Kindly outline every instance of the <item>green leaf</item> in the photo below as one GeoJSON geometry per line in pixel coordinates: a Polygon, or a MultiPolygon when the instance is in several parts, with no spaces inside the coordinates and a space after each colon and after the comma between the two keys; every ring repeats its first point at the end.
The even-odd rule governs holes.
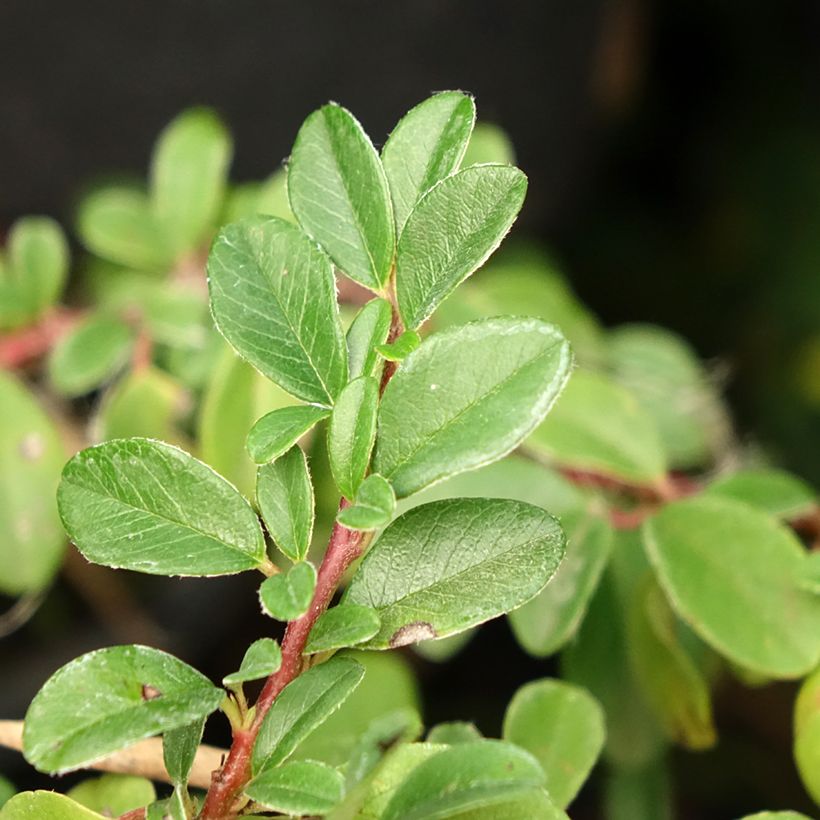
{"type": "Polygon", "coordinates": [[[58,569],[66,542],[54,501],[65,452],[56,427],[30,392],[12,375],[0,370],[0,519],[0,592],[12,596],[35,592],[46,586],[58,569]]]}
{"type": "Polygon", "coordinates": [[[379,631],[380,621],[377,613],[369,607],[352,604],[343,604],[327,610],[319,618],[311,631],[303,654],[313,654],[353,646],[369,639],[379,631]]]}
{"type": "Polygon", "coordinates": [[[538,320],[505,317],[480,321],[434,334],[403,362],[385,390],[380,404],[378,437],[373,468],[390,481],[399,499],[446,477],[481,466],[502,457],[519,444],[548,413],[570,374],[571,358],[569,347],[557,329],[538,320]]]}
{"type": "Polygon", "coordinates": [[[376,350],[382,357],[390,361],[398,362],[402,361],[419,346],[421,342],[421,337],[413,330],[402,333],[394,343],[377,345],[376,350]]]}
{"type": "Polygon", "coordinates": [[[59,393],[69,396],[78,396],[89,392],[114,376],[127,362],[131,354],[135,334],[128,325],[113,317],[100,314],[92,314],[64,335],[53,349],[48,361],[48,373],[51,384],[59,393]]]}
{"type": "Polygon", "coordinates": [[[604,807],[606,820],[672,820],[676,817],[674,805],[675,804],[668,764],[663,756],[660,755],[643,765],[635,767],[612,767],[605,784],[604,807]]]}
{"type": "Polygon", "coordinates": [[[458,721],[439,723],[431,728],[426,738],[427,742],[448,745],[454,745],[464,743],[471,743],[482,739],[482,734],[473,723],[458,721]]]}
{"type": "Polygon", "coordinates": [[[560,649],[575,635],[582,621],[609,557],[612,540],[612,530],[603,520],[589,513],[574,513],[561,517],[562,526],[567,533],[567,553],[549,584],[533,599],[508,615],[516,638],[525,650],[536,657],[547,657],[560,649]]]}
{"type": "Polygon", "coordinates": [[[165,768],[173,783],[177,785],[182,785],[186,783],[198,749],[202,739],[205,720],[199,719],[186,726],[166,731],[163,735],[163,757],[165,768]]]}
{"type": "Polygon", "coordinates": [[[395,510],[396,502],[394,491],[388,481],[378,474],[372,474],[365,479],[359,488],[353,505],[340,510],[337,516],[337,521],[349,529],[368,531],[381,528],[389,522],[395,510]]]}
{"type": "Polygon", "coordinates": [[[218,116],[212,110],[197,108],[182,112],[160,134],[152,157],[151,174],[151,201],[154,213],[161,224],[176,257],[197,250],[208,238],[215,224],[222,202],[232,150],[230,135],[218,116]]]}
{"type": "Polygon", "coordinates": [[[805,556],[802,569],[797,583],[803,588],[811,591],[816,594],[820,594],[820,552],[811,552],[805,556]]]}
{"type": "Polygon", "coordinates": [[[97,190],[84,199],[80,206],[77,219],[77,230],[83,243],[89,251],[112,262],[139,270],[163,270],[170,266],[172,259],[172,252],[159,222],[153,212],[147,196],[140,190],[118,187],[110,187],[97,190]]]}
{"type": "Polygon", "coordinates": [[[267,565],[264,538],[253,509],[235,488],[206,465],[176,447],[148,439],[131,438],[109,442],[81,451],[65,466],[57,495],[58,508],[66,531],[89,562],[154,574],[204,576],[234,573],[267,565]]]}
{"type": "Polygon", "coordinates": [[[677,614],[708,644],[732,661],[750,669],[777,678],[796,678],[808,672],[820,662],[820,598],[799,587],[797,581],[806,552],[792,532],[769,516],[735,500],[701,497],[669,504],[645,525],[645,544],[661,584],[677,614]]]}
{"type": "Polygon", "coordinates": [[[746,815],[740,820],[813,820],[806,815],[792,811],[764,811],[750,815],[746,815]]]}
{"type": "Polygon", "coordinates": [[[795,705],[794,720],[794,755],[799,773],[804,786],[815,802],[820,806],[820,670],[817,670],[802,683],[795,705]]]}
{"type": "Polygon", "coordinates": [[[254,422],[269,411],[293,405],[295,400],[278,386],[264,377],[234,354],[230,349],[225,348],[210,377],[201,403],[198,421],[199,454],[203,460],[234,483],[247,495],[253,495],[258,469],[246,450],[246,437],[254,422]]]}
{"type": "Polygon", "coordinates": [[[306,612],[312,600],[316,583],[316,570],[310,562],[304,561],[295,564],[286,572],[281,572],[266,579],[259,588],[259,596],[263,611],[271,617],[284,622],[294,620],[306,612]]]}
{"type": "Polygon", "coordinates": [[[48,818],[48,820],[100,820],[101,815],[80,805],[64,795],[50,791],[35,791],[19,793],[3,806],[2,815],[3,820],[37,820],[37,818],[48,818]]]}
{"type": "Polygon", "coordinates": [[[707,495],[733,499],[741,501],[781,519],[790,520],[809,513],[817,507],[817,495],[810,486],[797,477],[783,471],[772,469],[742,470],[719,479],[710,485],[706,490],[707,495]]]}
{"type": "Polygon", "coordinates": [[[274,462],[261,466],[258,471],[256,496],[258,505],[267,529],[278,548],[293,561],[302,561],[306,557],[311,541],[314,519],[314,494],[306,459],[302,450],[298,446],[294,446],[274,462]]]}
{"type": "Polygon", "coordinates": [[[408,216],[420,198],[438,182],[456,171],[467,146],[475,120],[475,107],[472,97],[458,91],[446,91],[434,95],[410,110],[399,122],[382,149],[382,160],[389,185],[398,235],[402,231],[408,216]]]}
{"type": "Polygon", "coordinates": [[[716,740],[709,686],[702,672],[683,644],[676,619],[655,579],[647,576],[630,602],[627,617],[630,659],[638,682],[659,722],[672,741],[692,750],[701,750],[713,746],[716,740]]]}
{"type": "Polygon", "coordinates": [[[367,303],[358,313],[351,324],[346,336],[348,352],[350,376],[351,380],[364,376],[380,377],[383,363],[376,351],[377,346],[385,343],[389,334],[392,318],[392,308],[385,299],[376,298],[367,303]]]}
{"type": "Polygon", "coordinates": [[[141,646],[117,646],[91,652],[72,661],[53,674],[36,695],[26,714],[23,735],[23,749],[27,760],[39,770],[51,773],[62,773],[83,767],[139,740],[203,719],[217,708],[223,697],[223,691],[216,688],[200,673],[167,653],[141,646]]]}
{"type": "Polygon", "coordinates": [[[260,638],[250,645],[244,656],[238,671],[223,678],[223,684],[229,686],[266,677],[274,673],[280,668],[282,659],[280,647],[275,640],[268,638],[260,638]]]}
{"type": "Polygon", "coordinates": [[[324,815],[343,799],[344,793],[344,777],[335,769],[317,761],[293,761],[276,768],[266,768],[248,784],[244,791],[248,797],[269,809],[291,815],[324,815]]]}
{"type": "Polygon", "coordinates": [[[664,479],[666,468],[663,446],[652,419],[633,396],[624,388],[602,374],[579,369],[574,372],[566,388],[550,416],[536,430],[526,443],[528,448],[567,467],[591,471],[638,484],[659,485],[664,479]]]}
{"type": "Polygon", "coordinates": [[[5,777],[0,774],[0,809],[16,794],[16,787],[5,777]]]}
{"type": "Polygon", "coordinates": [[[305,231],[324,248],[336,264],[346,275],[372,290],[381,290],[387,282],[393,262],[395,235],[392,210],[387,182],[379,157],[361,126],[349,111],[336,104],[328,104],[311,114],[302,125],[295,141],[288,167],[288,192],[292,211],[305,231]]]}
{"type": "Polygon", "coordinates": [[[553,575],[564,553],[564,537],[556,520],[542,509],[516,501],[493,499],[457,499],[430,503],[410,510],[390,524],[363,560],[348,589],[345,601],[374,607],[381,619],[381,629],[365,646],[374,649],[394,648],[417,641],[456,633],[520,606],[540,591],[553,575]]]}
{"type": "Polygon", "coordinates": [[[538,763],[529,753],[512,745],[498,741],[483,740],[474,743],[450,746],[425,760],[415,767],[397,789],[384,811],[381,820],[433,820],[437,818],[466,817],[461,813],[471,810],[477,812],[486,807],[502,805],[544,785],[544,774],[538,763]]]}
{"type": "Polygon", "coordinates": [[[9,230],[8,245],[8,263],[13,273],[19,298],[28,316],[33,317],[56,303],[64,287],[69,265],[69,250],[63,231],[54,220],[44,217],[25,217],[16,221],[9,230]]]}
{"type": "Polygon", "coordinates": [[[256,217],[223,228],[215,240],[208,260],[208,271],[212,313],[218,329],[242,357],[288,392],[304,401],[331,405],[347,381],[347,367],[345,343],[339,319],[332,268],[329,260],[296,226],[277,218],[256,217]]]}
{"type": "Polygon", "coordinates": [[[349,658],[337,656],[320,665],[312,667],[286,686],[264,718],[253,750],[252,767],[255,776],[263,769],[272,769],[288,758],[302,741],[337,709],[360,683],[365,671],[361,664],[349,658]]]}
{"type": "Polygon", "coordinates": [[[295,223],[288,200],[286,185],[286,172],[284,168],[279,168],[264,181],[247,183],[234,187],[228,195],[221,220],[222,224],[238,221],[246,217],[259,214],[278,217],[295,223]]]}
{"type": "Polygon", "coordinates": [[[413,651],[426,660],[436,663],[444,663],[462,651],[467,644],[471,642],[479,630],[479,627],[474,627],[463,632],[453,634],[445,638],[424,640],[412,646],[413,651]]]}
{"type": "Polygon", "coordinates": [[[483,264],[498,246],[512,225],[523,203],[527,187],[527,178],[518,168],[502,165],[481,165],[469,168],[444,179],[423,196],[408,217],[398,244],[396,258],[396,290],[400,315],[408,329],[418,328],[459,284],[483,264]]]}
{"type": "Polygon", "coordinates": [[[495,124],[479,122],[475,126],[461,165],[465,168],[476,164],[495,163],[513,164],[515,160],[515,152],[511,140],[504,130],[495,124]]]}
{"type": "Polygon", "coordinates": [[[247,436],[247,450],[258,465],[277,459],[293,446],[299,439],[320,421],[330,415],[329,409],[315,405],[297,405],[275,409],[256,421],[247,436]]]}
{"type": "Polygon", "coordinates": [[[586,690],[558,680],[544,679],[528,683],[516,691],[505,713],[502,737],[529,752],[540,762],[546,776],[546,788],[554,802],[561,808],[566,807],[574,798],[589,775],[604,745],[605,733],[603,712],[599,704],[586,690]]]}
{"type": "Polygon", "coordinates": [[[132,775],[112,774],[104,774],[83,781],[69,790],[66,796],[80,804],[107,817],[116,817],[127,812],[146,806],[157,798],[153,784],[146,778],[132,775]]]}

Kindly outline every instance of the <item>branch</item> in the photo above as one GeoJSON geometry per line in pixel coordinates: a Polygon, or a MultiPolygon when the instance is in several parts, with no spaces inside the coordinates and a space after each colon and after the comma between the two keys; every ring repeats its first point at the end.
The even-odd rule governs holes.
{"type": "MultiPolygon", "coordinates": [[[[84,768],[99,771],[142,776],[152,780],[171,783],[163,762],[162,742],[161,738],[149,738],[117,752],[84,768]]],[[[189,779],[191,785],[200,788],[207,788],[211,779],[211,772],[220,765],[228,751],[209,745],[199,745],[189,779]]],[[[23,721],[0,720],[0,745],[22,752],[23,721]]]]}
{"type": "Polygon", "coordinates": [[[0,334],[0,369],[16,369],[24,366],[46,354],[82,317],[82,312],[63,308],[46,313],[39,321],[30,326],[0,334]]]}

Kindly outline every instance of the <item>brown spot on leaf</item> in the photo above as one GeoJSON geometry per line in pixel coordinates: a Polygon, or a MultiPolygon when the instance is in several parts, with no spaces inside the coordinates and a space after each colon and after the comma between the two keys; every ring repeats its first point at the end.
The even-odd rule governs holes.
{"type": "Polygon", "coordinates": [[[154,687],[148,684],[144,684],[142,687],[142,698],[147,701],[156,699],[162,696],[161,691],[154,687]]]}
{"type": "Polygon", "coordinates": [[[389,644],[390,648],[395,648],[418,642],[423,640],[432,639],[437,637],[437,633],[433,626],[428,622],[422,621],[416,621],[405,625],[398,629],[391,638],[389,644]]]}

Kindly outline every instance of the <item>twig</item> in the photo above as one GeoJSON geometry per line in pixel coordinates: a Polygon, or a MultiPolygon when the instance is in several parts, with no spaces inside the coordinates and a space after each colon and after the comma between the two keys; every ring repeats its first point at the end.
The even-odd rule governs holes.
{"type": "Polygon", "coordinates": [[[47,313],[37,322],[31,326],[0,334],[0,369],[14,369],[22,367],[38,359],[47,353],[83,316],[83,311],[61,308],[47,313]]]}

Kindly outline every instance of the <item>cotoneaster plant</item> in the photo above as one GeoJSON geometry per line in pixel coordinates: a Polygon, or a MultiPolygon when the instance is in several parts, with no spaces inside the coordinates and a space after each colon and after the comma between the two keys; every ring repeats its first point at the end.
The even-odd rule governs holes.
{"type": "MultiPolygon", "coordinates": [[[[22,748],[31,764],[50,774],[92,767],[144,776],[106,775],[63,794],[24,792],[6,803],[2,820],[37,817],[217,818],[282,815],[376,820],[562,818],[603,751],[607,769],[602,814],[611,820],[672,817],[667,750],[672,742],[696,751],[715,743],[711,692],[730,674],[752,683],[806,677],[795,710],[795,757],[807,790],[819,800],[820,570],[799,538],[817,536],[816,494],[792,476],[750,463],[733,438],[714,383],[686,345],[669,332],[644,325],[603,330],[541,256],[520,247],[459,288],[495,251],[523,205],[527,178],[509,163],[475,163],[474,101],[460,92],[443,92],[418,105],[401,120],[378,155],[353,115],[333,103],[312,114],[299,131],[287,169],[288,210],[279,217],[248,216],[221,228],[210,250],[208,269],[211,314],[220,333],[241,357],[291,398],[250,425],[246,415],[212,413],[227,442],[247,436],[244,458],[256,463],[252,502],[212,468],[178,447],[150,438],[121,438],[81,451],[64,467],[57,501],[65,530],[88,561],[150,574],[208,576],[259,570],[262,611],[287,625],[281,643],[260,636],[220,689],[184,662],[147,646],[117,646],[92,652],[66,665],[48,680],[26,714],[22,748]],[[469,723],[439,724],[423,735],[421,718],[409,702],[360,719],[348,710],[373,673],[372,701],[393,686],[367,658],[409,645],[436,659],[456,652],[482,622],[507,612],[521,647],[538,658],[560,653],[564,681],[546,678],[523,685],[506,708],[501,741],[483,738],[469,723]],[[373,293],[343,333],[335,272],[373,293]],[[325,461],[340,499],[326,545],[316,548],[325,461]],[[200,743],[206,719],[218,710],[229,720],[234,742],[224,754],[200,743]],[[158,801],[149,777],[174,784],[172,796],[158,801]],[[252,705],[243,684],[264,682],[252,705]]],[[[798,818],[797,812],[763,812],[756,818],[798,818]]]]}

